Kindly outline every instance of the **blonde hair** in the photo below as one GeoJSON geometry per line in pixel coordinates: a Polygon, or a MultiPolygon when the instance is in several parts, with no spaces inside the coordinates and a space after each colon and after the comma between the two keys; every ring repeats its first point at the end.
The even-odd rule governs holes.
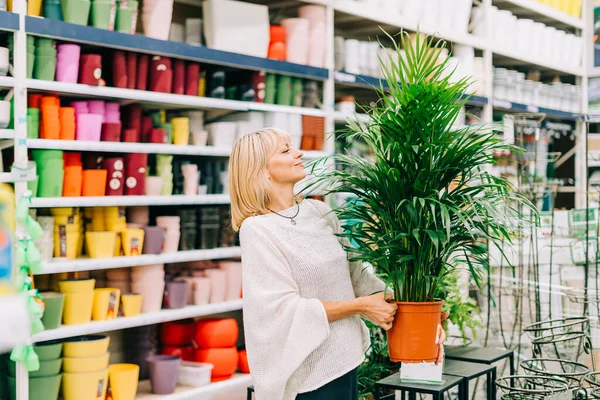
{"type": "Polygon", "coordinates": [[[278,137],[290,137],[287,132],[274,128],[265,128],[245,135],[235,141],[229,162],[229,188],[231,204],[232,227],[237,233],[245,219],[249,217],[268,213],[268,207],[272,199],[272,191],[267,172],[267,164],[268,160],[276,150],[277,141],[278,137]]]}

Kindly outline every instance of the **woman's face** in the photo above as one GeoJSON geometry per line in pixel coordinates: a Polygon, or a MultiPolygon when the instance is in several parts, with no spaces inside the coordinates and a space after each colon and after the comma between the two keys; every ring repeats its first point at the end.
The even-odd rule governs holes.
{"type": "Polygon", "coordinates": [[[278,136],[274,154],[270,157],[267,163],[267,171],[270,179],[273,184],[295,184],[307,176],[301,158],[304,153],[291,147],[290,138],[283,136],[278,136]]]}

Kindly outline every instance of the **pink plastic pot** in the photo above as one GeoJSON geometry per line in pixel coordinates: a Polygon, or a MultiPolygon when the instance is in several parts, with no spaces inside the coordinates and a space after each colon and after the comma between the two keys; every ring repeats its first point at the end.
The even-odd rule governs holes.
{"type": "Polygon", "coordinates": [[[242,266],[241,262],[219,262],[219,268],[225,272],[227,281],[226,288],[225,300],[228,301],[236,300],[240,298],[241,289],[242,285],[242,266]]]}
{"type": "Polygon", "coordinates": [[[225,301],[226,291],[227,277],[226,272],[218,269],[210,269],[205,271],[206,276],[210,279],[211,284],[211,288],[210,303],[219,303],[225,301]]]}
{"type": "Polygon", "coordinates": [[[149,208],[146,206],[139,206],[135,207],[128,208],[129,212],[129,216],[128,220],[133,223],[139,224],[143,226],[149,226],[149,208]]]}
{"type": "Polygon", "coordinates": [[[77,83],[78,80],[79,66],[77,58],[76,60],[61,60],[57,62],[56,69],[56,80],[60,82],[69,83],[77,83]]]}
{"type": "Polygon", "coordinates": [[[86,141],[100,141],[101,137],[103,115],[91,114],[80,114],[75,116],[77,121],[76,135],[76,139],[86,141]]]}
{"type": "Polygon", "coordinates": [[[195,305],[202,305],[209,304],[210,300],[211,290],[211,282],[210,278],[202,277],[192,277],[194,290],[193,291],[193,301],[195,305]]]}
{"type": "Polygon", "coordinates": [[[171,229],[167,229],[165,235],[165,240],[162,253],[168,253],[177,252],[179,247],[180,232],[178,228],[177,230],[171,229]]]}
{"type": "Polygon", "coordinates": [[[160,310],[162,306],[165,283],[164,280],[156,280],[142,283],[138,282],[133,282],[131,285],[132,291],[142,295],[142,313],[161,311],[160,310]]]}

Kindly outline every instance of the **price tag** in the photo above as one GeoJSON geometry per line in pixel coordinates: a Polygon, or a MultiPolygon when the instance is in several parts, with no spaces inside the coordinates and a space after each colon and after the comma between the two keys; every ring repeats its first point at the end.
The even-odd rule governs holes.
{"type": "Polygon", "coordinates": [[[533,113],[537,113],[539,112],[539,108],[535,106],[529,105],[527,107],[527,111],[533,113]]]}
{"type": "Polygon", "coordinates": [[[493,106],[495,107],[507,109],[511,109],[512,107],[512,103],[507,101],[494,99],[496,100],[493,100],[493,106]]]}
{"type": "Polygon", "coordinates": [[[342,72],[338,71],[335,71],[334,75],[334,79],[340,82],[342,82],[355,83],[357,79],[355,75],[342,72]]]}

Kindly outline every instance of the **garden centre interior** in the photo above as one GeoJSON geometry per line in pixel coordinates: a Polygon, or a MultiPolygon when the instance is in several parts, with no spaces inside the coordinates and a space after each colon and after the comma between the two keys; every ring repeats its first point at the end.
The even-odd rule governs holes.
{"type": "Polygon", "coordinates": [[[415,283],[426,280],[448,319],[436,318],[446,331],[444,362],[439,366],[412,364],[392,355],[385,330],[367,320],[371,344],[357,370],[358,399],[452,399],[600,399],[600,38],[600,0],[0,0],[0,353],[0,400],[281,400],[260,397],[260,383],[254,380],[246,351],[240,239],[231,222],[229,158],[237,138],[269,126],[288,132],[292,147],[301,151],[308,176],[295,185],[304,198],[323,201],[337,211],[344,232],[370,271],[389,284],[396,301],[415,302],[394,279],[415,283]],[[426,247],[443,264],[433,277],[419,263],[426,247]],[[428,367],[442,378],[428,381],[416,366],[428,367]]]}

